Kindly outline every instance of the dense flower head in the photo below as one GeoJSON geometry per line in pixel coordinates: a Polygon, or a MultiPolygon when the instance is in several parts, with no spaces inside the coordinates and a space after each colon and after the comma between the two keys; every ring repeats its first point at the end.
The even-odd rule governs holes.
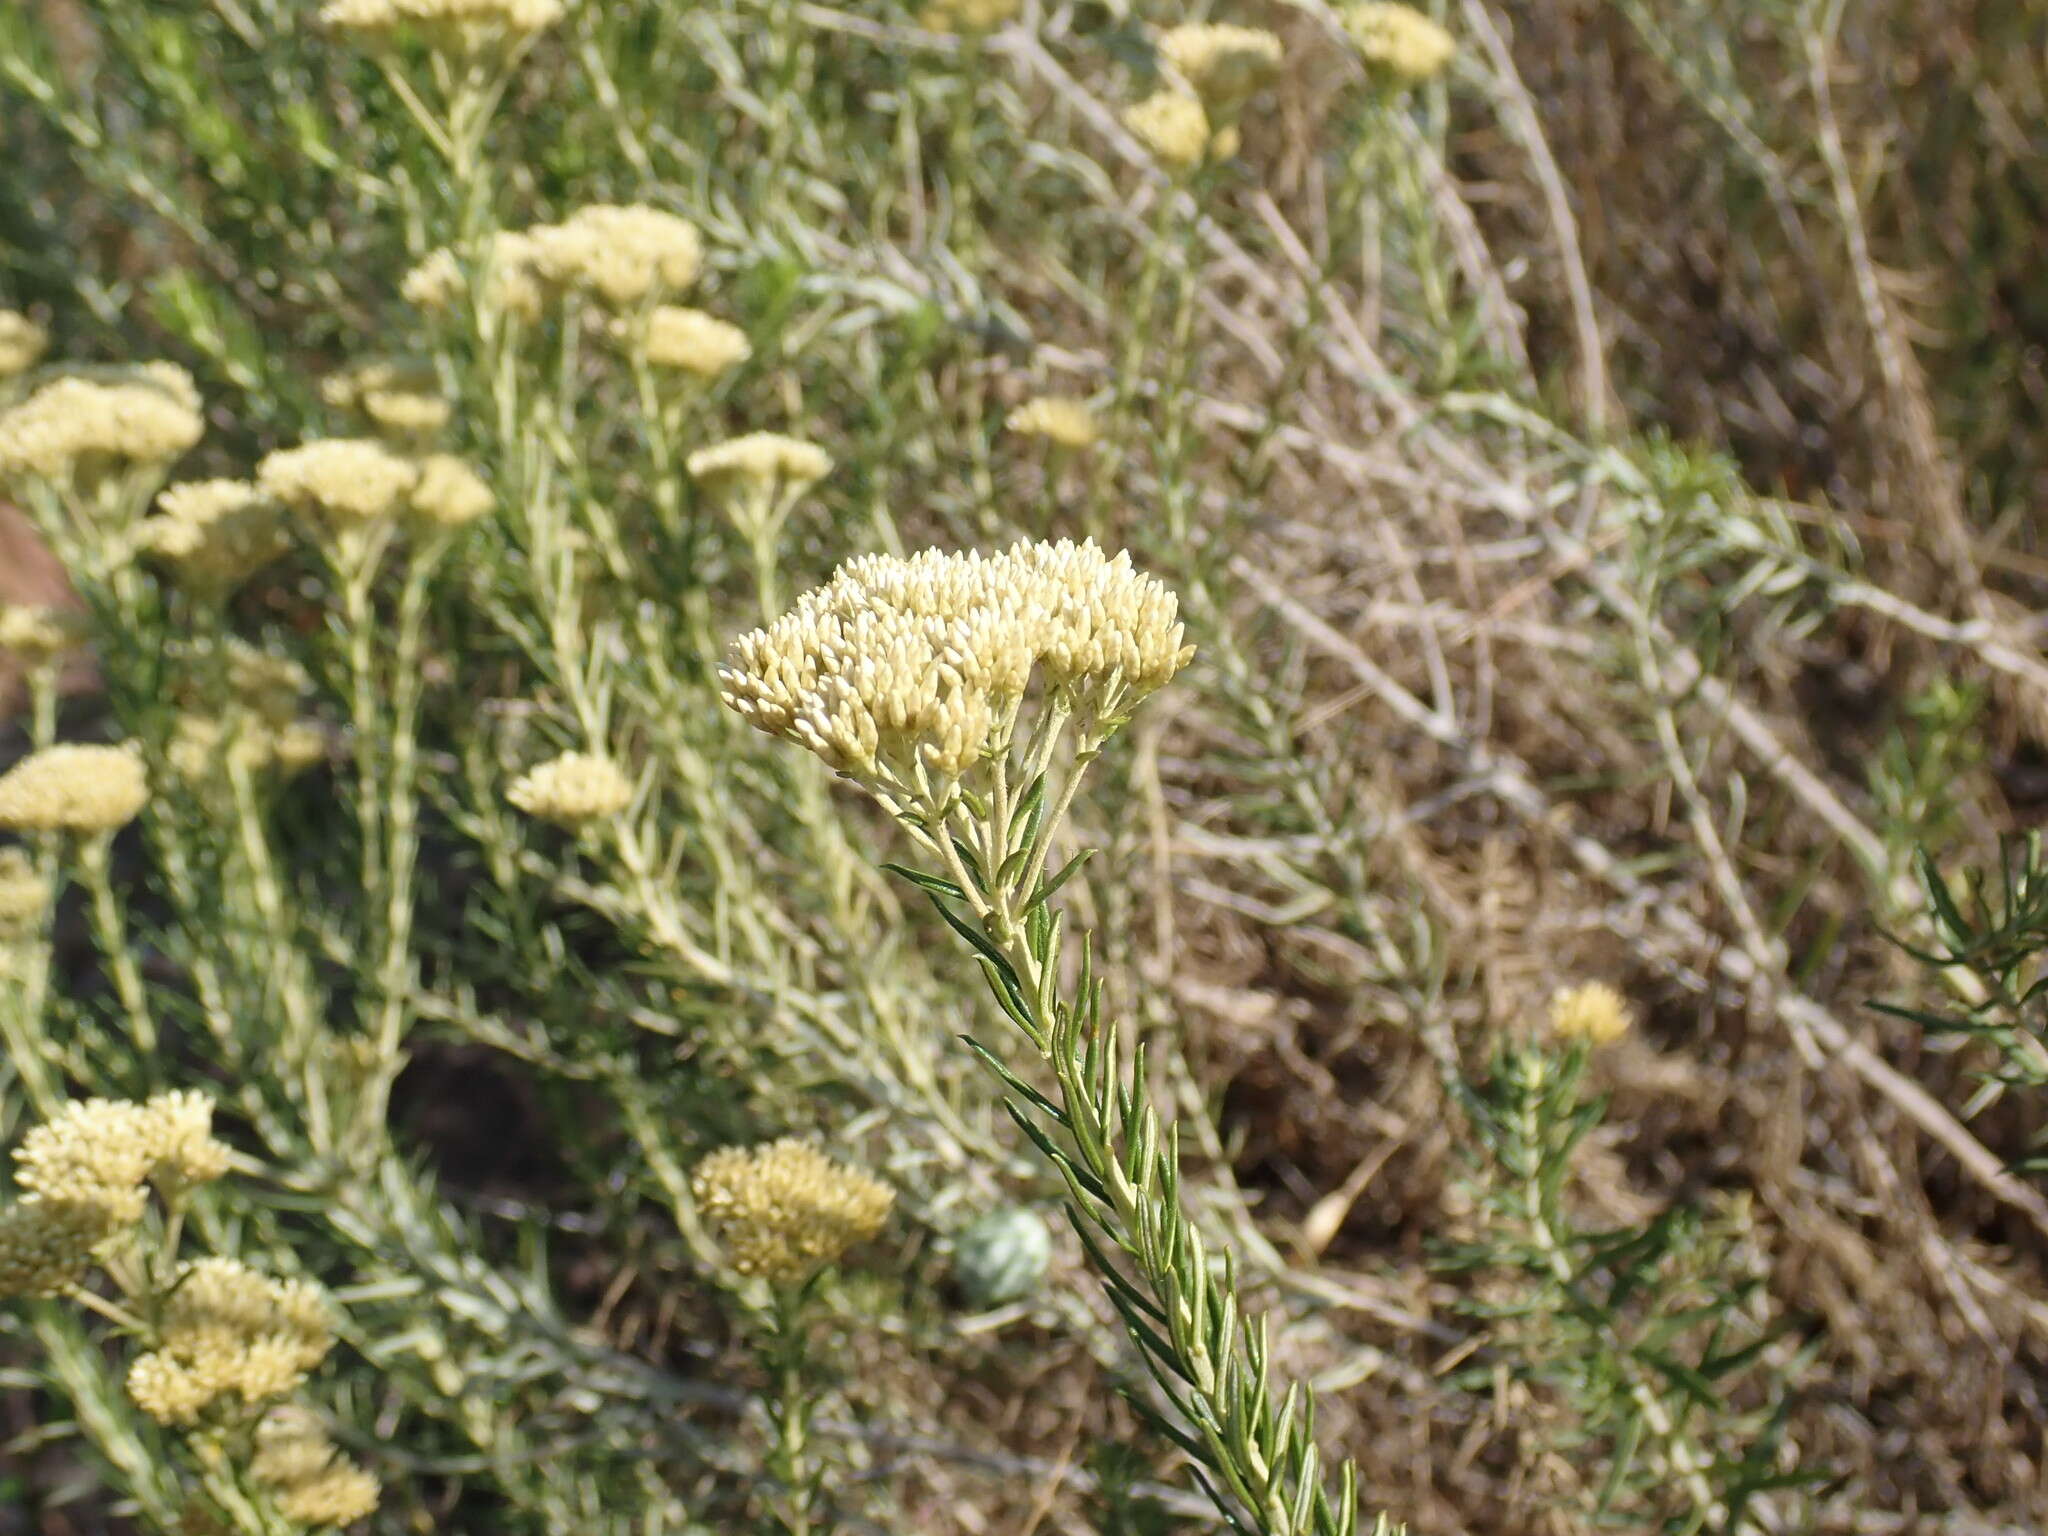
{"type": "Polygon", "coordinates": [[[0,654],[9,655],[31,666],[46,664],[81,644],[85,638],[85,626],[82,615],[72,610],[35,605],[0,605],[0,654]]]}
{"type": "Polygon", "coordinates": [[[291,507],[316,510],[342,522],[363,522],[392,515],[403,509],[421,477],[418,464],[372,439],[320,439],[267,455],[258,465],[257,484],[262,491],[291,507]]]}
{"type": "Polygon", "coordinates": [[[1096,424],[1092,410],[1085,401],[1069,397],[1043,396],[1030,399],[1012,410],[1006,418],[1006,427],[1016,434],[1043,438],[1060,447],[1077,450],[1090,446],[1096,439],[1096,424]]]}
{"type": "Polygon", "coordinates": [[[446,453],[429,455],[418,462],[418,477],[410,496],[411,509],[431,524],[450,528],[464,526],[488,515],[496,506],[496,495],[472,466],[458,457],[446,453]]]}
{"type": "Polygon", "coordinates": [[[0,827],[16,831],[69,831],[88,834],[112,831],[134,819],[148,799],[148,784],[140,757],[127,747],[66,744],[33,752],[0,777],[0,827]]]}
{"type": "Polygon", "coordinates": [[[92,1099],[71,1102],[62,1112],[29,1131],[14,1154],[16,1185],[33,1199],[99,1208],[116,1227],[139,1218],[147,1197],[143,1185],[152,1181],[170,1192],[220,1177],[229,1166],[230,1150],[211,1135],[213,1101],[202,1092],[183,1090],[158,1094],[143,1102],[92,1099]]]}
{"type": "Polygon", "coordinates": [[[92,1266],[95,1247],[110,1234],[95,1208],[62,1201],[21,1200],[0,1210],[0,1298],[19,1297],[39,1298],[60,1295],[82,1282],[92,1266]]]}
{"type": "Polygon", "coordinates": [[[173,484],[158,495],[156,514],[137,525],[133,537],[135,548],[168,569],[175,581],[193,590],[221,596],[288,551],[290,539],[280,502],[248,482],[226,478],[173,484]]]}
{"type": "Polygon", "coordinates": [[[717,1231],[735,1271],[783,1287],[798,1285],[821,1267],[837,1262],[849,1248],[876,1235],[894,1204],[893,1190],[858,1171],[842,1167],[800,1138],[786,1138],[752,1148],[727,1148],[703,1158],[692,1172],[692,1188],[701,1209],[717,1231]]]}
{"type": "Polygon", "coordinates": [[[682,291],[695,281],[703,261],[701,243],[696,227],[676,215],[645,205],[590,205],[578,210],[560,224],[533,227],[528,232],[533,270],[551,283],[592,293],[613,305],[627,305],[654,293],[682,291]]]}
{"type": "Polygon", "coordinates": [[[1342,22],[1368,65],[1401,82],[1416,83],[1427,81],[1441,72],[1456,52],[1454,37],[1435,21],[1410,6],[1386,0],[1365,0],[1342,11],[1342,22]]]}
{"type": "Polygon", "coordinates": [[[1625,1035],[1633,1026],[1632,1011],[1623,996],[1614,988],[1604,983],[1591,982],[1558,991],[1552,998],[1549,1013],[1549,1025],[1553,1037],[1567,1043],[1583,1041],[1594,1048],[1609,1044],[1625,1035]]]}
{"type": "Polygon", "coordinates": [[[0,848],[0,943],[31,930],[40,920],[47,910],[52,893],[49,883],[40,875],[24,850],[16,847],[0,848]]]}
{"type": "MultiPolygon", "coordinates": [[[[704,378],[716,377],[752,356],[747,334],[738,327],[697,309],[661,304],[647,316],[642,339],[647,360],[653,366],[678,370],[704,378]]],[[[622,328],[633,322],[621,321],[622,328]]]]}
{"type": "MultiPolygon", "coordinates": [[[[488,307],[529,321],[542,312],[544,295],[534,272],[535,242],[524,232],[500,231],[491,235],[485,246],[481,262],[484,276],[482,295],[488,307]]],[[[454,252],[446,247],[433,250],[402,278],[399,291],[407,301],[430,313],[448,312],[468,292],[468,277],[454,252]]]]}
{"type": "Polygon", "coordinates": [[[327,735],[316,722],[295,720],[276,723],[249,709],[235,709],[222,716],[187,711],[176,718],[166,750],[166,760],[173,773],[197,790],[220,781],[223,767],[232,767],[250,775],[274,772],[281,779],[292,779],[325,759],[328,751],[327,735]]]}
{"type": "Polygon", "coordinates": [[[26,316],[12,310],[0,309],[0,378],[10,378],[32,367],[40,360],[48,345],[48,337],[44,329],[26,316]]]}
{"type": "Polygon", "coordinates": [[[329,405],[358,411],[382,430],[401,437],[422,437],[440,430],[450,418],[452,408],[439,392],[439,383],[431,364],[423,360],[378,358],[363,360],[322,380],[321,394],[329,405]]]}
{"type": "Polygon", "coordinates": [[[1110,558],[1095,543],[1020,543],[994,556],[926,551],[907,559],[880,555],[856,558],[774,623],[736,638],[720,673],[722,698],[753,725],[807,747],[840,772],[860,778],[913,782],[925,772],[956,780],[995,746],[991,732],[1014,710],[1034,673],[1070,707],[1110,720],[1164,684],[1191,658],[1172,592],[1133,569],[1127,553],[1110,558]]]}
{"type": "Polygon", "coordinates": [[[1193,95],[1176,89],[1162,89],[1123,111],[1123,122],[1155,158],[1171,170],[1188,170],[1200,164],[1209,155],[1212,145],[1211,124],[1200,100],[1193,95]]]}
{"type": "Polygon", "coordinates": [[[828,475],[833,465],[828,452],[807,441],[772,432],[755,432],[701,449],[689,454],[685,465],[694,479],[714,486],[743,485],[789,489],[803,489],[828,475]]]}
{"type": "Polygon", "coordinates": [[[1268,30],[1221,23],[1189,23],[1170,28],[1157,39],[1160,56],[1203,101],[1216,108],[1232,109],[1276,77],[1283,55],[1279,37],[1268,30]]]}
{"type": "Polygon", "coordinates": [[[1021,10],[1022,0],[931,0],[919,14],[920,24],[929,31],[952,34],[978,34],[992,31],[1012,19],[1021,10]]]}
{"type": "Polygon", "coordinates": [[[526,815],[571,828],[616,816],[630,805],[635,791],[631,779],[608,758],[581,752],[568,752],[519,776],[507,791],[507,800],[526,815]]]}
{"type": "Polygon", "coordinates": [[[128,1376],[129,1395],[148,1415],[166,1424],[191,1424],[213,1403],[232,1394],[247,1408],[294,1391],[332,1347],[332,1319],[318,1290],[304,1282],[280,1280],[258,1273],[232,1258],[212,1257],[184,1266],[160,1314],[156,1349],[136,1357],[128,1376]]]}
{"type": "Polygon", "coordinates": [[[433,46],[466,53],[522,42],[557,23],[565,10],[561,0],[327,0],[320,13],[321,23],[378,40],[404,26],[416,26],[433,46]]]}
{"type": "Polygon", "coordinates": [[[377,1479],[340,1454],[318,1421],[303,1410],[282,1407],[271,1411],[255,1430],[255,1452],[248,1467],[252,1480],[270,1491],[281,1514],[308,1527],[343,1526],[368,1516],[377,1506],[380,1491],[377,1479]]]}
{"type": "Polygon", "coordinates": [[[36,388],[25,400],[0,414],[0,476],[24,474],[50,479],[97,472],[118,464],[166,465],[198,442],[204,428],[200,401],[189,375],[172,364],[154,363],[100,377],[68,375],[36,388]]]}

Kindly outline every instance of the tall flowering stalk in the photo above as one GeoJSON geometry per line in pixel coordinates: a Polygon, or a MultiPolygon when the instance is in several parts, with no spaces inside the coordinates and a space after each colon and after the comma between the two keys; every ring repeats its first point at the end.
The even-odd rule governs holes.
{"type": "Polygon", "coordinates": [[[994,557],[939,554],[856,559],[771,625],[738,638],[721,673],[724,700],[757,727],[811,750],[887,809],[927,858],[927,869],[887,866],[920,888],[976,956],[995,1000],[1052,1073],[1054,1093],[1040,1092],[983,1041],[967,1042],[1007,1087],[1011,1114],[1067,1182],[1074,1225],[1171,1411],[1159,1423],[1193,1461],[1205,1490],[1235,1523],[1268,1536],[1350,1536],[1358,1521],[1355,1469],[1347,1462],[1328,1480],[1313,1434],[1313,1397],[1294,1384],[1275,1402],[1264,1324],[1244,1320],[1230,1254],[1212,1254],[1180,1198],[1178,1138],[1149,1102],[1143,1045],[1127,1060],[1120,1025],[1106,1014],[1086,940],[1073,975],[1063,963],[1065,923],[1051,900],[1087,857],[1085,849],[1053,867],[1054,841],[1089,766],[1133,710],[1191,660],[1172,592],[1091,543],[1022,543],[994,557]]]}

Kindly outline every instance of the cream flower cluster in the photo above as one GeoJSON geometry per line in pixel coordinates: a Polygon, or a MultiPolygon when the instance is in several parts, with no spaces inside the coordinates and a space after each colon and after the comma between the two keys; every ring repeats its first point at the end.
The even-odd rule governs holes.
{"type": "MultiPolygon", "coordinates": [[[[708,379],[719,375],[751,357],[751,346],[743,329],[697,309],[660,304],[647,316],[641,338],[647,361],[655,367],[672,369],[708,379]]],[[[622,333],[630,335],[634,322],[625,319],[618,323],[622,333]]]]}
{"type": "Polygon", "coordinates": [[[702,262],[701,240],[694,226],[676,215],[645,205],[592,205],[579,209],[561,224],[537,226],[527,231],[533,271],[558,286],[591,292],[612,305],[629,305],[652,294],[680,292],[696,281],[702,262]]]}
{"type": "Polygon", "coordinates": [[[1057,446],[1073,450],[1085,449],[1095,441],[1097,429],[1093,413],[1085,401],[1068,397],[1043,396],[1033,398],[1016,407],[1008,414],[1005,424],[1009,430],[1020,435],[1044,438],[1057,446]]]}
{"type": "MultiPolygon", "coordinates": [[[[543,312],[544,293],[534,271],[534,243],[526,233],[500,230],[491,236],[484,250],[482,295],[488,307],[531,322],[543,312]]],[[[430,313],[447,313],[468,291],[468,277],[453,250],[438,247],[401,279],[400,294],[409,302],[430,313]]]]}
{"type": "Polygon", "coordinates": [[[25,474],[52,480],[103,470],[123,461],[132,464],[163,465],[177,458],[197,442],[204,431],[200,399],[188,374],[170,363],[153,363],[106,379],[71,374],[44,385],[0,415],[0,477],[25,474]]]}
{"type": "Polygon", "coordinates": [[[320,439],[267,455],[258,466],[257,488],[289,506],[321,513],[339,525],[370,523],[408,510],[433,523],[453,528],[486,515],[495,505],[495,496],[473,468],[455,456],[435,453],[422,459],[407,457],[370,438],[320,439]]]}
{"type": "Polygon", "coordinates": [[[1567,1044],[1582,1041],[1595,1048],[1612,1043],[1628,1033],[1633,1026],[1633,1014],[1624,997],[1614,988],[1604,983],[1593,982],[1558,991],[1552,998],[1549,1013],[1551,1035],[1567,1044]]]}
{"type": "Polygon", "coordinates": [[[1021,543],[995,556],[927,551],[908,559],[873,555],[849,562],[774,623],[735,639],[719,675],[723,700],[755,727],[807,747],[843,774],[896,787],[960,778],[988,752],[1008,750],[1002,733],[1036,671],[1064,707],[1108,724],[1167,681],[1190,659],[1174,595],[1158,581],[1134,570],[1126,553],[1110,558],[1095,543],[1021,543]]]}
{"type": "Polygon", "coordinates": [[[77,1283],[90,1265],[96,1247],[143,1217],[149,1182],[171,1192],[218,1178],[228,1167],[230,1151],[211,1134],[212,1101],[200,1092],[180,1091],[158,1095],[142,1103],[96,1099],[76,1102],[27,1134],[13,1156],[20,1199],[0,1213],[0,1295],[52,1295],[77,1283]]]}
{"type": "Polygon", "coordinates": [[[255,1431],[255,1452],[248,1469],[252,1480],[269,1490],[281,1514],[307,1527],[345,1526],[370,1515],[377,1506],[380,1491],[377,1479],[340,1454],[317,1421],[302,1410],[279,1408],[268,1414],[255,1431]]]}
{"type": "Polygon", "coordinates": [[[380,429],[400,437],[421,437],[441,430],[451,417],[451,405],[439,394],[438,381],[430,363],[404,359],[368,359],[355,364],[321,381],[322,398],[331,406],[358,411],[380,429]]]}
{"type": "Polygon", "coordinates": [[[133,820],[148,800],[148,784],[140,757],[130,748],[73,744],[48,747],[29,755],[0,777],[0,828],[16,831],[66,831],[91,834],[113,831],[133,820]]]}
{"type": "Polygon", "coordinates": [[[785,1138],[753,1148],[727,1148],[704,1157],[692,1171],[692,1188],[700,1208],[715,1228],[733,1268],[740,1274],[763,1279],[779,1288],[799,1285],[821,1267],[837,1262],[849,1248],[876,1235],[893,1207],[894,1193],[889,1187],[857,1171],[838,1165],[803,1139],[785,1138]]]}
{"type": "Polygon", "coordinates": [[[696,450],[686,460],[687,471],[698,481],[717,487],[736,485],[802,490],[826,476],[833,466],[828,452],[807,441],[771,432],[756,432],[696,450]]]}
{"type": "Polygon", "coordinates": [[[1188,23],[1166,30],[1157,41],[1158,53],[1178,76],[1212,111],[1233,108],[1275,79],[1283,56],[1280,37],[1267,30],[1221,23],[1188,23]]]}
{"type": "Polygon", "coordinates": [[[214,479],[169,485],[157,498],[157,514],[140,522],[132,535],[134,548],[168,569],[179,585],[204,594],[223,596],[290,549],[290,539],[281,502],[247,481],[214,479]]]}
{"type": "Polygon", "coordinates": [[[1123,111],[1123,123],[1161,164],[1174,171],[1186,171],[1203,163],[1213,152],[1225,155],[1234,147],[1233,139],[1212,132],[1209,118],[1197,96],[1175,89],[1161,89],[1123,111]]]}
{"type": "Polygon", "coordinates": [[[1368,65],[1403,83],[1420,83],[1433,78],[1447,66],[1457,50],[1453,36],[1435,21],[1410,6],[1386,0],[1367,0],[1343,10],[1341,20],[1368,65]]]}
{"type": "Polygon", "coordinates": [[[175,721],[165,755],[173,774],[198,789],[219,780],[223,765],[230,764],[251,775],[274,771],[283,780],[294,778],[323,761],[328,753],[328,737],[316,722],[295,720],[274,724],[255,711],[237,710],[223,716],[184,712],[175,721]]]}
{"type": "Polygon", "coordinates": [[[524,814],[572,829],[597,820],[613,818],[629,806],[634,794],[633,784],[623,771],[606,757],[571,751],[535,768],[516,779],[507,792],[507,800],[524,814]]]}
{"type": "Polygon", "coordinates": [[[31,931],[47,910],[52,893],[49,884],[38,873],[25,852],[19,848],[0,848],[0,944],[31,931]]]}
{"type": "Polygon", "coordinates": [[[36,605],[0,605],[0,653],[11,656],[32,667],[46,664],[81,644],[85,638],[85,627],[81,615],[71,611],[36,605]]]}
{"type": "Polygon", "coordinates": [[[127,1377],[129,1395],[143,1411],[162,1424],[191,1425],[214,1402],[233,1394],[249,1407],[294,1391],[332,1347],[332,1321],[319,1291],[304,1282],[279,1280],[260,1274],[232,1258],[209,1257],[183,1267],[158,1320],[156,1348],[135,1358],[127,1377]]]}
{"type": "Polygon", "coordinates": [[[10,378],[32,368],[40,359],[48,346],[48,336],[42,327],[17,311],[0,310],[0,379],[10,378]]]}
{"type": "Polygon", "coordinates": [[[323,24],[378,40],[406,25],[417,27],[435,47],[467,53],[524,41],[558,23],[564,11],[562,0],[328,0],[319,14],[323,24]]]}

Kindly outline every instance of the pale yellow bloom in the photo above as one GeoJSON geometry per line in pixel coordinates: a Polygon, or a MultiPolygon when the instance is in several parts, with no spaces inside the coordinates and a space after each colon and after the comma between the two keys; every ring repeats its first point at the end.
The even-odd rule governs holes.
{"type": "Polygon", "coordinates": [[[1603,983],[1592,982],[1561,990],[1554,995],[1550,1004],[1549,1023],[1552,1036],[1567,1043],[1582,1041],[1596,1048],[1617,1041],[1633,1027],[1633,1014],[1627,1002],[1617,990],[1603,983]]]}
{"type": "Polygon", "coordinates": [[[0,942],[32,930],[47,911],[51,895],[50,886],[38,873],[26,853],[21,848],[0,848],[0,942]]]}
{"type": "Polygon", "coordinates": [[[170,485],[158,496],[157,515],[140,522],[133,534],[134,547],[166,566],[181,585],[216,597],[225,594],[286,552],[291,545],[280,502],[246,481],[219,479],[170,485]]]}
{"type": "Polygon", "coordinates": [[[0,477],[23,474],[52,479],[104,470],[120,463],[162,465],[176,459],[197,442],[204,431],[199,398],[188,374],[171,364],[154,363],[102,379],[77,375],[62,377],[35,390],[26,400],[0,414],[0,477]]]}
{"type": "Polygon", "coordinates": [[[318,1422],[306,1411],[287,1408],[274,1409],[256,1429],[254,1455],[248,1468],[252,1479],[270,1490],[280,1511],[288,1518],[307,1526],[344,1526],[368,1516],[377,1506],[380,1489],[376,1479],[340,1454],[318,1422]]]}
{"type": "Polygon", "coordinates": [[[1028,400],[1011,411],[1006,418],[1007,429],[1020,435],[1044,438],[1060,447],[1076,450],[1088,447],[1095,441],[1097,430],[1093,412],[1085,401],[1069,397],[1041,396],[1028,400]]]}
{"type": "Polygon", "coordinates": [[[280,1280],[260,1274],[232,1258],[212,1257],[185,1266],[161,1313],[156,1349],[135,1359],[128,1376],[129,1395],[149,1416],[167,1424],[190,1424],[212,1403],[232,1393],[249,1407],[294,1391],[332,1347],[332,1321],[320,1292],[304,1282],[280,1280]]]}
{"type": "Polygon", "coordinates": [[[32,367],[40,360],[48,345],[48,337],[44,329],[24,315],[12,310],[0,310],[0,379],[13,377],[32,367]]]}
{"type": "Polygon", "coordinates": [[[0,605],[0,654],[10,655],[32,666],[44,665],[82,644],[85,638],[85,627],[82,615],[70,610],[28,605],[0,605]]]}
{"type": "Polygon", "coordinates": [[[1021,9],[1021,0],[932,0],[919,14],[919,24],[930,31],[952,34],[975,34],[993,31],[1015,17],[1021,9]]]}
{"type": "Polygon", "coordinates": [[[447,454],[433,454],[419,462],[419,477],[410,497],[413,510],[432,523],[449,528],[467,525],[489,514],[496,506],[496,496],[473,467],[458,457],[447,454]]]}
{"type": "MultiPolygon", "coordinates": [[[[656,307],[647,318],[644,339],[647,361],[654,366],[679,370],[704,378],[713,378],[751,357],[751,346],[743,329],[695,309],[664,305],[656,307]]],[[[622,328],[632,322],[620,321],[622,328]]]]}
{"type": "Polygon", "coordinates": [[[738,483],[789,490],[803,490],[829,474],[833,463],[827,451],[803,440],[771,432],[755,432],[695,451],[687,457],[686,467],[693,478],[712,486],[725,486],[738,483]]]}
{"type": "Polygon", "coordinates": [[[1368,65],[1403,83],[1421,83],[1434,77],[1446,67],[1456,52],[1455,38],[1438,23],[1410,6],[1383,0],[1368,0],[1342,11],[1342,21],[1368,65]]]}
{"type": "MultiPolygon", "coordinates": [[[[482,263],[484,271],[483,296],[489,307],[531,321],[541,314],[544,296],[533,267],[534,243],[525,233],[501,231],[490,236],[482,263]]],[[[465,271],[453,251],[441,247],[430,253],[401,280],[400,293],[407,301],[433,314],[449,311],[469,291],[465,271]]]]}
{"type": "Polygon", "coordinates": [[[131,822],[148,800],[148,786],[140,757],[129,748],[88,745],[58,745],[33,753],[0,777],[0,827],[16,831],[70,831],[89,834],[111,831],[131,822]]]}
{"type": "Polygon", "coordinates": [[[438,380],[430,363],[406,359],[373,359],[361,361],[323,380],[320,392],[329,405],[359,411],[379,428],[401,438],[423,437],[438,431],[449,421],[452,409],[438,391],[438,380]]]}
{"type": "Polygon", "coordinates": [[[144,1184],[152,1180],[169,1193],[220,1177],[228,1167],[230,1150],[211,1135],[212,1101],[202,1093],[188,1090],[159,1094],[142,1103],[96,1099],[72,1102],[62,1112],[29,1131],[14,1154],[17,1185],[29,1199],[99,1213],[107,1233],[139,1220],[147,1200],[144,1184]]]}
{"type": "Polygon", "coordinates": [[[1161,58],[1212,109],[1232,110],[1276,77],[1282,58],[1282,44],[1277,35],[1267,30],[1220,23],[1187,23],[1168,30],[1157,41],[1161,58]]]}
{"type": "Polygon", "coordinates": [[[1011,718],[1034,673],[1074,710],[1111,723],[1170,679],[1191,658],[1172,592],[1134,570],[1124,553],[1112,559],[1091,542],[1017,543],[994,557],[926,551],[909,559],[873,555],[852,561],[773,623],[735,639],[719,675],[723,700],[756,727],[806,747],[843,774],[900,788],[931,774],[956,780],[1001,743],[990,736],[999,721],[1011,718]]]}
{"type": "Polygon", "coordinates": [[[408,24],[418,28],[432,46],[456,52],[470,53],[520,44],[557,23],[564,12],[562,0],[327,0],[320,13],[321,23],[338,29],[357,32],[373,42],[408,24]]]}
{"type": "Polygon", "coordinates": [[[644,205],[591,205],[578,210],[559,225],[536,226],[525,233],[531,244],[533,268],[541,277],[560,286],[590,292],[614,305],[627,305],[655,293],[678,293],[694,282],[702,264],[701,242],[696,228],[678,216],[644,205]]]}
{"type": "Polygon", "coordinates": [[[799,1284],[820,1267],[837,1262],[849,1248],[876,1235],[893,1207],[894,1191],[870,1177],[833,1162],[809,1143],[791,1137],[749,1149],[729,1148],[706,1156],[692,1172],[692,1188],[700,1208],[715,1228],[735,1271],[783,1287],[799,1284]]]}
{"type": "Polygon", "coordinates": [[[109,1230],[96,1208],[55,1201],[23,1200],[0,1210],[0,1297],[47,1297],[61,1294],[82,1281],[92,1265],[95,1247],[106,1238],[109,1230]]]}
{"type": "Polygon", "coordinates": [[[318,510],[339,521],[369,521],[394,514],[404,507],[420,478],[419,465],[372,439],[325,439],[270,453],[258,465],[257,484],[262,491],[293,507],[318,510]]]}
{"type": "Polygon", "coordinates": [[[610,759],[582,752],[568,752],[518,777],[506,793],[509,802],[527,815],[570,828],[617,816],[631,804],[634,792],[633,783],[610,759]]]}
{"type": "Polygon", "coordinates": [[[267,652],[238,639],[230,639],[227,650],[227,675],[229,687],[238,702],[274,726],[282,726],[295,719],[301,699],[311,690],[312,682],[304,667],[294,660],[267,652]]]}
{"type": "Polygon", "coordinates": [[[1123,122],[1153,156],[1169,169],[1180,171],[1198,166],[1208,155],[1212,142],[1210,124],[1199,98],[1181,91],[1165,89],[1124,110],[1123,122]]]}

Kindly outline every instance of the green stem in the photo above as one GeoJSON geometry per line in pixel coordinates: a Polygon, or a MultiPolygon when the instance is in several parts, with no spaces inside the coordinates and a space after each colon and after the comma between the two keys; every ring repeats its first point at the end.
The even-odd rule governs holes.
{"type": "Polygon", "coordinates": [[[88,894],[91,926],[128,1024],[128,1032],[138,1052],[145,1057],[156,1051],[157,1032],[146,996],[141,975],[130,946],[126,914],[112,884],[110,861],[111,834],[102,834],[81,838],[77,855],[82,882],[88,894]]]}

